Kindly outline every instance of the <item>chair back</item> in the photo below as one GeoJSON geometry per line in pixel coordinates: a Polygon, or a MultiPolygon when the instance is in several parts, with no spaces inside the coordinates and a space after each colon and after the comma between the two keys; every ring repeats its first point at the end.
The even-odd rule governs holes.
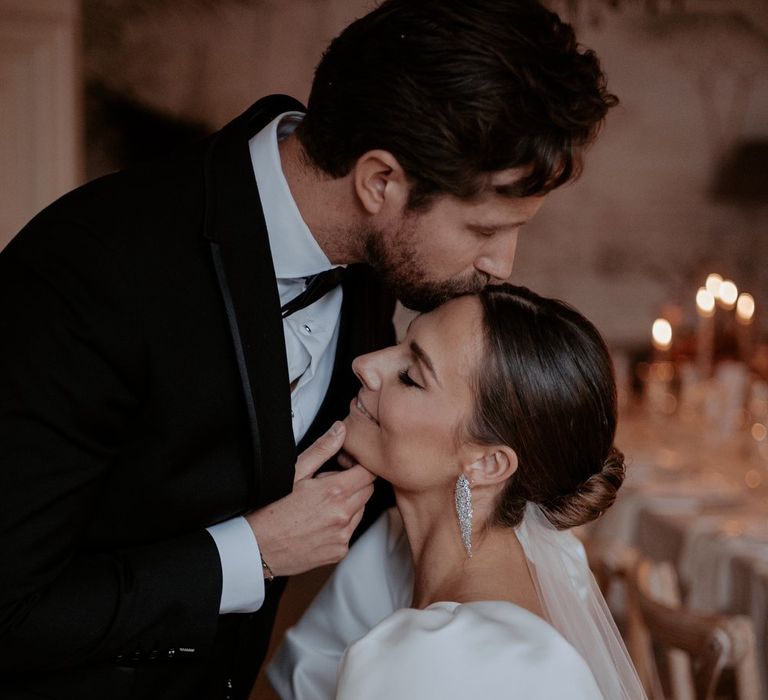
{"type": "Polygon", "coordinates": [[[717,685],[725,669],[733,669],[738,700],[759,700],[755,635],[748,618],[740,616],[711,615],[692,611],[681,606],[674,571],[671,566],[655,564],[647,559],[639,559],[629,579],[630,610],[638,616],[646,633],[647,653],[642,654],[641,662],[645,668],[638,670],[651,697],[662,697],[660,685],[676,700],[687,696],[698,700],[714,700],[717,685]],[[679,652],[685,652],[685,659],[679,652]]]}

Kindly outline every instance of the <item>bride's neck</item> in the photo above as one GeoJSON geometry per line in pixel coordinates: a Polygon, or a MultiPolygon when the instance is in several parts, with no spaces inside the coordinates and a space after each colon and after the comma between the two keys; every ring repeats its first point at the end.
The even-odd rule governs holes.
{"type": "MultiPolygon", "coordinates": [[[[414,563],[414,592],[412,606],[420,609],[439,601],[450,601],[462,603],[483,600],[507,600],[541,615],[541,611],[522,548],[512,530],[508,528],[473,528],[473,556],[468,557],[462,542],[455,514],[452,494],[426,497],[423,493],[416,496],[397,493],[397,504],[402,516],[414,563]]],[[[475,505],[475,523],[486,522],[487,514],[481,502],[475,505]]]]}

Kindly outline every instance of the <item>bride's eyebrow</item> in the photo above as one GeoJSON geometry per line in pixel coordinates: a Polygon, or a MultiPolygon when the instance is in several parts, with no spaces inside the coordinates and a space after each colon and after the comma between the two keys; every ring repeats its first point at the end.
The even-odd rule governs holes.
{"type": "Polygon", "coordinates": [[[409,348],[414,355],[431,373],[438,385],[442,387],[442,385],[439,380],[433,365],[429,357],[422,347],[413,339],[409,344],[409,348]]]}

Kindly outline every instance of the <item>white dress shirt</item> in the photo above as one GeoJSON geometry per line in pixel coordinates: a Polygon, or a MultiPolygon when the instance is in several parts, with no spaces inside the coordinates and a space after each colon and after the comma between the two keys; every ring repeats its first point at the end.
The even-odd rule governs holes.
{"type": "MultiPolygon", "coordinates": [[[[263,209],[281,306],[298,295],[306,288],[305,278],[334,267],[315,240],[300,214],[282,170],[278,143],[295,129],[303,115],[297,112],[288,112],[277,117],[249,141],[250,155],[263,209]]],[[[339,331],[343,291],[339,286],[314,303],[282,320],[290,384],[296,382],[291,398],[292,418],[294,437],[297,444],[306,433],[318,412],[330,383],[339,331]]],[[[223,581],[220,614],[253,612],[262,606],[265,594],[259,546],[246,518],[238,517],[208,528],[217,546],[221,562],[223,581]]]]}

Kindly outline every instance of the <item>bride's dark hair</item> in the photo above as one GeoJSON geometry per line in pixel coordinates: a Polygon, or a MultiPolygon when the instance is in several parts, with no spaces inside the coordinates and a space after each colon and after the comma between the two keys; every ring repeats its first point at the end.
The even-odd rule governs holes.
{"type": "Polygon", "coordinates": [[[565,303],[539,296],[526,288],[505,285],[489,286],[478,295],[483,308],[484,358],[476,378],[477,401],[467,428],[471,440],[483,444],[506,444],[515,450],[519,464],[499,498],[494,516],[495,525],[515,526],[521,521],[527,501],[538,504],[552,524],[560,530],[592,521],[612,504],[624,477],[624,457],[613,445],[617,421],[615,380],[610,355],[600,334],[586,318],[565,303]]]}

